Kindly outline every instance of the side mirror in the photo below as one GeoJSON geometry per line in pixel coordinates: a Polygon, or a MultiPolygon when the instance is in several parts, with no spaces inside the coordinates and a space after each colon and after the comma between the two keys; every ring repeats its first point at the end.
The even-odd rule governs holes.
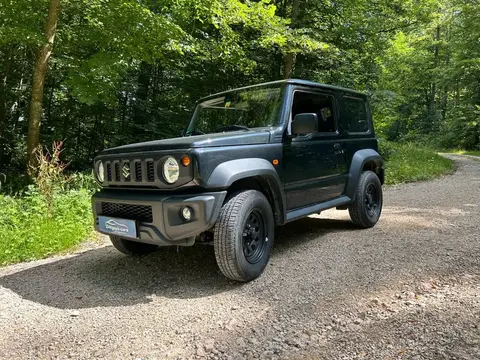
{"type": "Polygon", "coordinates": [[[318,132],[318,118],[317,114],[313,113],[305,113],[296,115],[292,123],[291,128],[292,135],[305,134],[313,133],[318,132]]]}

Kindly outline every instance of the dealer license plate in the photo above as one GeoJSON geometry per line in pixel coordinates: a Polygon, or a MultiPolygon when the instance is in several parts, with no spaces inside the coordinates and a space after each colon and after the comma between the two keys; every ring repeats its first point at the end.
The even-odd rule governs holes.
{"type": "Polygon", "coordinates": [[[137,226],[136,221],[132,220],[115,218],[103,216],[98,216],[98,223],[100,231],[106,233],[123,237],[132,238],[137,238],[137,226]]]}

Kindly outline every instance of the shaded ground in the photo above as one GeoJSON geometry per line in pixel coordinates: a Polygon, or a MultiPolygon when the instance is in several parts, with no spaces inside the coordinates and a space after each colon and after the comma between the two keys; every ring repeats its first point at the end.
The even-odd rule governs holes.
{"type": "Polygon", "coordinates": [[[264,276],[252,283],[241,285],[226,280],[217,269],[212,248],[199,246],[178,253],[168,248],[143,258],[126,258],[110,247],[99,247],[71,256],[11,266],[0,270],[0,358],[11,359],[44,358],[174,359],[195,358],[223,358],[401,359],[480,359],[480,161],[463,156],[451,156],[457,161],[458,171],[454,174],[435,181],[390,187],[385,192],[385,206],[381,221],[373,230],[357,230],[350,224],[347,212],[329,211],[318,217],[307,218],[278,229],[274,253],[264,276]]]}

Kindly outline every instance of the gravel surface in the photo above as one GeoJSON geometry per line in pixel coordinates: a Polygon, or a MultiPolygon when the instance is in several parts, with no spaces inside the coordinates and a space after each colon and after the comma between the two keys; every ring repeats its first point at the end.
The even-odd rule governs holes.
{"type": "Polygon", "coordinates": [[[0,359],[61,358],[162,359],[480,359],[480,161],[464,156],[453,156],[458,168],[454,174],[434,181],[390,187],[385,190],[385,208],[379,224],[371,230],[356,230],[349,221],[347,212],[331,211],[278,228],[272,261],[261,278],[248,284],[236,284],[225,279],[216,268],[213,247],[197,246],[178,253],[172,249],[163,249],[144,258],[126,258],[110,246],[96,245],[79,253],[0,269],[0,359]]]}

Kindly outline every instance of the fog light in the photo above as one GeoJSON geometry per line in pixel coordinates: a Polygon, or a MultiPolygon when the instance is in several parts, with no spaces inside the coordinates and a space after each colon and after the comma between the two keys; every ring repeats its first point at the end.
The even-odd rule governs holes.
{"type": "Polygon", "coordinates": [[[192,217],[193,211],[190,207],[183,207],[181,210],[181,217],[186,221],[191,221],[192,217]]]}

